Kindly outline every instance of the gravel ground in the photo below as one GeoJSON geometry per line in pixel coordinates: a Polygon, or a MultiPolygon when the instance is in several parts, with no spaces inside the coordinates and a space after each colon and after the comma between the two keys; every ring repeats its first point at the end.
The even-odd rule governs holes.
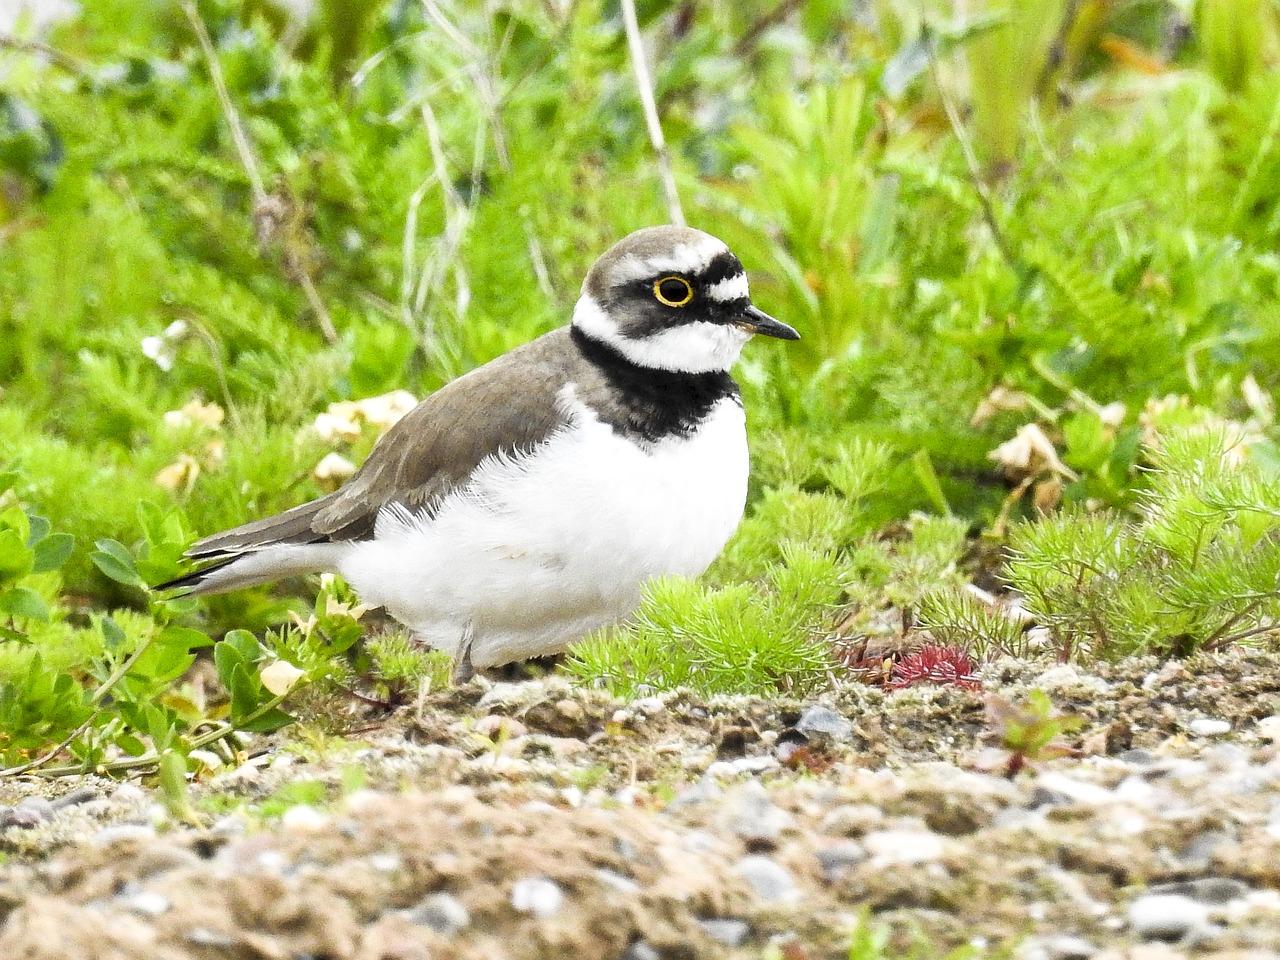
{"type": "Polygon", "coordinates": [[[885,956],[941,957],[958,945],[1020,960],[1168,960],[1183,957],[1280,960],[1280,655],[1239,651],[1180,663],[1132,662],[1086,675],[1070,667],[1001,663],[985,669],[985,692],[920,687],[887,695],[855,684],[810,702],[671,695],[624,703],[553,677],[515,684],[478,682],[440,694],[339,741],[304,731],[252,743],[250,761],[193,785],[192,800],[207,822],[195,827],[171,818],[150,787],[93,778],[0,782],[0,958],[174,958],[415,960],[419,958],[608,958],[612,960],[712,957],[845,958],[861,913],[891,933],[885,956]],[[1017,697],[1035,687],[1087,722],[1066,740],[1078,752],[1003,777],[984,696],[1017,697]]]}

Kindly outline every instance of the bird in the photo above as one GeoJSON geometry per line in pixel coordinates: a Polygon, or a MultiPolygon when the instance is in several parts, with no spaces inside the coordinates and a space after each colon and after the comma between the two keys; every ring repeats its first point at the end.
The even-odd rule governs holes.
{"type": "Polygon", "coordinates": [[[616,242],[589,268],[569,322],[451,381],[418,404],[382,437],[359,470],[340,489],[305,504],[198,540],[184,553],[191,562],[204,564],[156,587],[189,595],[215,594],[309,573],[339,574],[368,607],[382,607],[419,642],[452,655],[454,683],[466,682],[478,670],[559,652],[600,627],[624,620],[640,605],[645,583],[661,577],[701,575],[722,551],[745,513],[749,466],[744,407],[730,369],[753,334],[798,341],[799,332],[753,305],[744,266],[721,239],[690,227],[666,225],[639,229],[616,242]]]}

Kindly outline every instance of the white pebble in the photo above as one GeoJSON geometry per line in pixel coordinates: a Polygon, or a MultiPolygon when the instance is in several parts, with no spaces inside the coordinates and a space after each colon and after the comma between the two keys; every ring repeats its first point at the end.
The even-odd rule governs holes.
{"type": "Polygon", "coordinates": [[[1213,736],[1218,736],[1231,732],[1232,726],[1230,722],[1214,718],[1198,718],[1191,721],[1187,726],[1188,731],[1196,736],[1208,737],[1213,736]]]}
{"type": "Polygon", "coordinates": [[[1143,939],[1181,939],[1202,929],[1207,925],[1209,916],[1206,906],[1188,897],[1177,894],[1150,894],[1139,897],[1131,903],[1128,912],[1129,927],[1136,936],[1143,939]]]}
{"type": "Polygon", "coordinates": [[[299,804],[288,809],[282,814],[281,823],[287,829],[305,832],[316,832],[323,829],[329,825],[332,818],[328,815],[309,805],[299,804]]]}
{"type": "Polygon", "coordinates": [[[746,880],[761,900],[767,903],[790,903],[800,899],[801,894],[790,872],[767,856],[757,855],[750,855],[741,859],[735,867],[735,872],[746,880]]]}
{"type": "Polygon", "coordinates": [[[1269,741],[1275,742],[1280,741],[1280,715],[1273,715],[1261,719],[1257,721],[1256,728],[1258,735],[1269,741]]]}
{"type": "Polygon", "coordinates": [[[863,838],[864,846],[871,855],[876,866],[885,866],[899,864],[920,864],[940,859],[944,852],[944,842],[940,836],[929,831],[907,830],[884,830],[868,832],[863,838]]]}
{"type": "Polygon", "coordinates": [[[532,876],[518,880],[513,886],[511,896],[512,906],[519,912],[531,914],[540,918],[549,918],[558,912],[565,899],[563,891],[559,885],[545,876],[532,876]]]}

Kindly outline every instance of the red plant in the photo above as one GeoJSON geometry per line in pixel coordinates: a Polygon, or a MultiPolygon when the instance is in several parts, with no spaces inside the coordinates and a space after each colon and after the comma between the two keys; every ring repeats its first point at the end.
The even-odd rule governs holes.
{"type": "Polygon", "coordinates": [[[981,681],[975,676],[976,666],[972,658],[961,648],[953,645],[927,644],[916,651],[904,656],[893,665],[891,677],[886,685],[889,689],[903,689],[921,683],[955,686],[967,690],[981,690],[981,681]]]}

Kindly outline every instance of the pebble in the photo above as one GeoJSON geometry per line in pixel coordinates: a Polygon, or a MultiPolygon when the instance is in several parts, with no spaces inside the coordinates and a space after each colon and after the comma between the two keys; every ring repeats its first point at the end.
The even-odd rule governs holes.
{"type": "Polygon", "coordinates": [[[121,902],[124,907],[132,912],[143,916],[152,917],[160,916],[172,909],[173,904],[169,898],[158,892],[145,890],[140,890],[122,897],[121,902]]]}
{"type": "Polygon", "coordinates": [[[135,841],[153,839],[157,834],[155,827],[150,825],[125,823],[106,826],[94,833],[90,838],[90,842],[99,846],[107,846],[122,841],[135,841]]]}
{"type": "Polygon", "coordinates": [[[640,698],[634,701],[630,705],[632,710],[639,714],[652,717],[662,713],[666,710],[666,702],[660,697],[654,696],[640,698]]]}
{"type": "Polygon", "coordinates": [[[621,893],[634,894],[641,892],[641,887],[631,878],[611,870],[600,868],[594,871],[596,877],[608,886],[621,893]]]}
{"type": "Polygon", "coordinates": [[[730,948],[736,948],[742,946],[750,935],[750,926],[746,921],[732,918],[701,918],[697,921],[705,933],[712,939],[730,948]]]}
{"type": "Polygon", "coordinates": [[[39,812],[35,810],[19,806],[11,808],[0,808],[0,829],[12,828],[23,829],[32,829],[46,822],[46,818],[41,816],[39,812]]]}
{"type": "Polygon", "coordinates": [[[864,846],[853,841],[837,841],[815,853],[824,879],[828,882],[838,882],[848,875],[853,867],[867,860],[869,855],[864,846]]]}
{"type": "Polygon", "coordinates": [[[1098,954],[1098,948],[1088,941],[1076,936],[1062,935],[1027,943],[1017,955],[1020,960],[1090,960],[1098,954]]]}
{"type": "Polygon", "coordinates": [[[621,955],[621,960],[662,960],[661,953],[645,940],[637,940],[629,945],[621,955]]]}
{"type": "Polygon", "coordinates": [[[1101,678],[1082,673],[1072,664],[1062,664],[1044,671],[1033,681],[1032,686],[1049,693],[1065,690],[1087,690],[1097,693],[1107,693],[1111,686],[1101,678]]]}
{"type": "Polygon", "coordinates": [[[1223,735],[1230,732],[1232,728],[1231,723],[1225,720],[1207,717],[1194,719],[1187,724],[1188,731],[1196,736],[1206,737],[1223,735]]]}
{"type": "Polygon", "coordinates": [[[369,862],[373,869],[380,873],[394,873],[400,870],[402,865],[402,859],[398,854],[392,853],[382,853],[369,856],[369,862]]]}
{"type": "Polygon", "coordinates": [[[774,845],[782,831],[794,825],[794,818],[773,803],[763,785],[757,781],[749,781],[731,795],[726,804],[726,822],[732,833],[750,845],[774,845]]]}
{"type": "Polygon", "coordinates": [[[1199,871],[1207,870],[1211,865],[1213,854],[1219,849],[1234,843],[1234,838],[1226,832],[1213,830],[1201,833],[1196,836],[1181,850],[1175,854],[1177,861],[1186,868],[1199,871]]]}
{"type": "Polygon", "coordinates": [[[944,842],[940,836],[929,831],[917,830],[881,830],[867,833],[862,840],[877,866],[922,864],[940,859],[944,852],[944,842]]]}
{"type": "Polygon", "coordinates": [[[761,900],[767,903],[787,903],[799,900],[801,895],[793,877],[788,870],[767,856],[759,855],[748,855],[740,860],[735,867],[735,872],[746,880],[761,900]]]}
{"type": "Polygon", "coordinates": [[[478,719],[473,728],[475,732],[491,739],[498,737],[508,740],[518,739],[528,734],[528,728],[519,720],[499,714],[488,714],[478,719]]]}
{"type": "Polygon", "coordinates": [[[1261,738],[1272,742],[1280,742],[1280,715],[1272,715],[1258,720],[1256,724],[1256,731],[1261,738]]]}
{"type": "Polygon", "coordinates": [[[879,807],[869,804],[844,804],[829,811],[822,819],[820,829],[823,833],[841,836],[860,836],[884,822],[885,814],[879,807]]]}
{"type": "Polygon", "coordinates": [[[815,705],[806,709],[794,726],[797,731],[809,738],[825,737],[838,741],[849,741],[853,734],[853,723],[828,707],[821,705],[815,705]]]}
{"type": "Polygon", "coordinates": [[[92,787],[81,787],[59,797],[50,802],[52,809],[59,810],[79,805],[98,799],[101,795],[97,789],[92,787]]]}
{"type": "Polygon", "coordinates": [[[281,824],[285,829],[303,832],[317,832],[329,826],[332,821],[330,816],[307,804],[299,804],[285,810],[281,817],[281,824]]]}
{"type": "Polygon", "coordinates": [[[667,806],[668,810],[677,810],[683,807],[694,806],[720,798],[724,792],[717,782],[711,776],[703,776],[695,783],[678,794],[667,806]]]}
{"type": "Polygon", "coordinates": [[[716,761],[708,767],[706,773],[711,776],[728,778],[743,773],[759,773],[779,769],[781,765],[775,757],[766,755],[741,757],[731,761],[716,761]]]}
{"type": "Polygon", "coordinates": [[[196,946],[220,949],[226,949],[235,945],[238,938],[225,932],[202,926],[198,926],[190,929],[185,935],[186,941],[196,946]]]}
{"type": "Polygon", "coordinates": [[[1184,942],[1194,939],[1208,927],[1208,910],[1205,905],[1184,895],[1168,893],[1147,893],[1134,900],[1129,906],[1128,915],[1129,928],[1140,939],[1170,942],[1184,942]]]}
{"type": "Polygon", "coordinates": [[[538,875],[520,879],[512,886],[511,901],[512,905],[517,911],[530,914],[544,919],[555,915],[563,904],[565,897],[562,888],[548,877],[538,875]]]}
{"type": "Polygon", "coordinates": [[[405,912],[406,919],[415,924],[426,927],[446,936],[456,935],[470,924],[470,916],[465,906],[454,896],[446,892],[437,892],[426,897],[416,906],[405,912]]]}
{"type": "Polygon", "coordinates": [[[1046,797],[1055,797],[1059,799],[1046,801],[1054,803],[1070,802],[1096,806],[1112,802],[1114,798],[1111,791],[1097,784],[1077,779],[1055,771],[1046,771],[1040,775],[1036,787],[1037,793],[1043,790],[1046,797]]]}
{"type": "Polygon", "coordinates": [[[1117,756],[1117,759],[1129,764],[1139,766],[1148,766],[1157,763],[1158,759],[1154,754],[1147,750],[1139,748],[1135,748],[1124,751],[1117,756]]]}
{"type": "Polygon", "coordinates": [[[1205,877],[1191,880],[1157,885],[1150,888],[1149,895],[1167,895],[1187,897],[1202,904],[1213,906],[1221,906],[1243,898],[1250,892],[1250,888],[1244,883],[1233,878],[1221,877],[1205,877]]]}

